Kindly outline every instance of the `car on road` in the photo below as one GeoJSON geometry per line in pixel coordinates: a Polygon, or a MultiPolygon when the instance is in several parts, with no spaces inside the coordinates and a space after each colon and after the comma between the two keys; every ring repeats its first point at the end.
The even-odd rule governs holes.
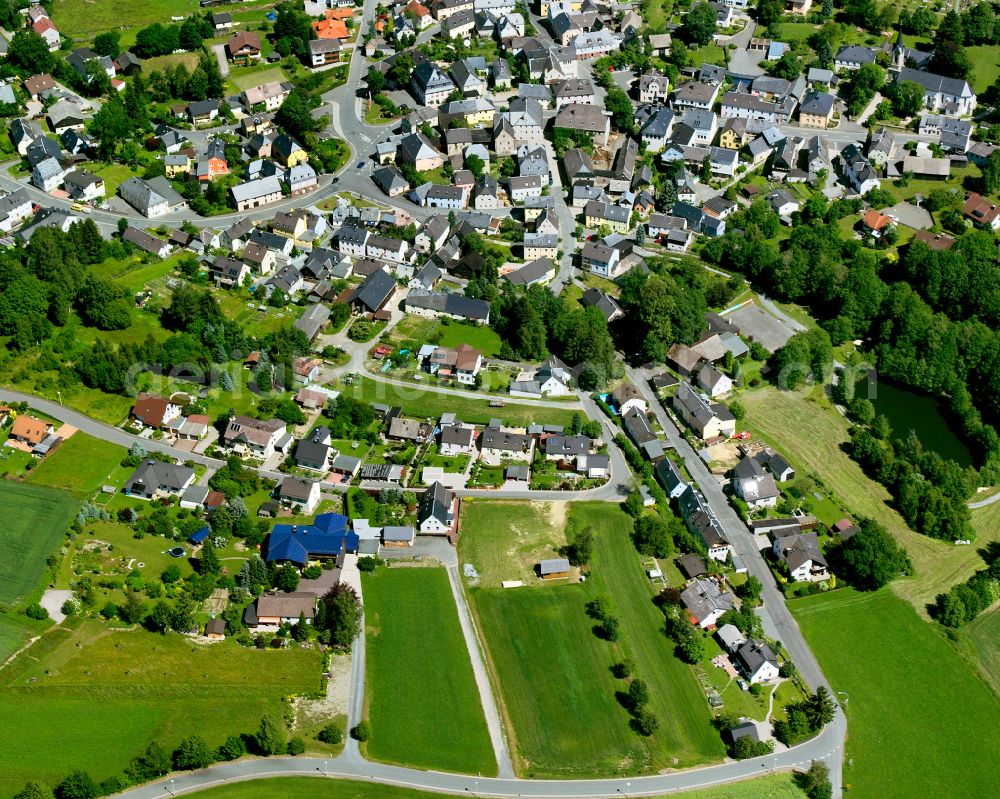
{"type": "Polygon", "coordinates": [[[357,169],[362,169],[365,165],[366,164],[362,161],[363,162],[358,162],[356,166],[357,169]]]}

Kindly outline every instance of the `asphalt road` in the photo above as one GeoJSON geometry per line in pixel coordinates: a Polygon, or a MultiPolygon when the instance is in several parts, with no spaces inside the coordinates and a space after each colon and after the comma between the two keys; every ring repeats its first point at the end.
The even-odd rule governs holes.
{"type": "MultiPolygon", "coordinates": [[[[818,663],[788,608],[750,531],[729,503],[719,481],[682,435],[649,385],[648,374],[638,369],[629,369],[629,376],[642,393],[666,434],[667,441],[682,457],[689,473],[720,521],[727,538],[753,575],[761,581],[763,606],[760,614],[766,630],[780,641],[789,654],[800,675],[813,690],[822,684],[834,695],[818,663]]],[[[843,745],[847,725],[840,710],[831,728],[839,733],[838,744],[831,753],[828,761],[835,790],[833,795],[838,797],[841,785],[843,745]]]]}

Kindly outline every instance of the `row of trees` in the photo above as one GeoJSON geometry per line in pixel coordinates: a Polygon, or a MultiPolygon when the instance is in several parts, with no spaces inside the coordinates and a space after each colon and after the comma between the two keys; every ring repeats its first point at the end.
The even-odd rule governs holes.
{"type": "Polygon", "coordinates": [[[184,739],[171,751],[157,742],[151,742],[141,754],[133,759],[123,773],[99,783],[85,770],[75,770],[56,785],[54,789],[35,781],[29,782],[15,795],[13,799],[91,799],[117,793],[133,785],[141,785],[163,776],[174,770],[198,770],[220,761],[233,761],[249,753],[264,756],[271,756],[283,754],[298,755],[305,751],[305,742],[299,737],[288,739],[284,724],[270,716],[264,716],[255,733],[230,735],[219,747],[210,747],[203,737],[196,734],[184,739]]]}

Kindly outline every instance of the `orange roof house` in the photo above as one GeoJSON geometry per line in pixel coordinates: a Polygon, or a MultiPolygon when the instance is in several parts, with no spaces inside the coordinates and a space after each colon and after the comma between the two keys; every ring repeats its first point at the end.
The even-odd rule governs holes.
{"type": "Polygon", "coordinates": [[[420,19],[431,14],[428,8],[416,0],[411,0],[404,8],[404,13],[408,12],[414,16],[414,18],[420,19]]]}
{"type": "Polygon", "coordinates": [[[892,217],[881,213],[875,209],[870,209],[865,214],[862,221],[865,227],[873,231],[879,231],[889,226],[893,223],[892,217]]]}
{"type": "Polygon", "coordinates": [[[48,435],[49,427],[48,423],[35,417],[28,415],[17,416],[11,430],[11,437],[35,445],[39,444],[48,435]]]}
{"type": "Polygon", "coordinates": [[[353,8],[339,8],[335,9],[326,10],[324,16],[326,20],[339,19],[345,20],[353,16],[353,8]]]}
{"type": "Polygon", "coordinates": [[[348,37],[348,32],[346,24],[343,20],[337,19],[324,19],[312,23],[312,27],[314,31],[319,39],[331,39],[346,40],[348,37]]]}

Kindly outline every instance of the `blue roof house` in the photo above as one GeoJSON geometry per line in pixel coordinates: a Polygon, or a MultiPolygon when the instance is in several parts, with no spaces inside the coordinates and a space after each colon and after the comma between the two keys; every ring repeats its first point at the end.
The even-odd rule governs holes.
{"type": "Polygon", "coordinates": [[[325,513],[318,516],[313,524],[299,526],[283,524],[276,525],[270,535],[266,560],[270,562],[289,562],[299,566],[304,566],[311,560],[335,558],[343,552],[357,552],[359,537],[354,531],[348,531],[348,517],[335,513],[325,513]]]}

